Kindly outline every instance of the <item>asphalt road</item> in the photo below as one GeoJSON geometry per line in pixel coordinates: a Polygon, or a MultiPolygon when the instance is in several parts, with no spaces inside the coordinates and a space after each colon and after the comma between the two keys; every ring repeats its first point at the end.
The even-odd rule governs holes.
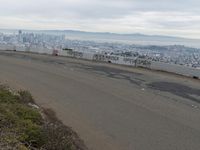
{"type": "Polygon", "coordinates": [[[67,125],[73,128],[80,136],[91,150],[198,150],[200,146],[200,81],[166,73],[132,68],[113,65],[73,59],[69,58],[11,52],[0,52],[0,82],[5,83],[15,88],[30,90],[39,105],[47,108],[51,108],[56,112],[58,117],[67,125]]]}

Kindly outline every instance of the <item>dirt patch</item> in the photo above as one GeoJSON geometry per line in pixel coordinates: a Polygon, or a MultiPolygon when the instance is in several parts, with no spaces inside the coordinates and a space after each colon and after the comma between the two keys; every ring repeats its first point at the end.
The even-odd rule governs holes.
{"type": "Polygon", "coordinates": [[[74,132],[71,128],[64,125],[57,117],[55,112],[51,109],[43,109],[42,111],[44,118],[44,119],[46,122],[45,128],[48,133],[48,147],[45,149],[63,149],[65,144],[66,145],[68,144],[72,147],[69,147],[74,150],[88,150],[83,141],[79,138],[78,134],[74,132]],[[67,140],[69,143],[66,143],[67,140]]]}

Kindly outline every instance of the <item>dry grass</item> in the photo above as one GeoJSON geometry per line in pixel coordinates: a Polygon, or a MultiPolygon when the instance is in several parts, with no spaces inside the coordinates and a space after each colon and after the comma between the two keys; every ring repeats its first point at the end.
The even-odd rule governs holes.
{"type": "Polygon", "coordinates": [[[56,114],[50,109],[39,109],[29,106],[30,103],[34,104],[34,100],[30,93],[26,91],[13,92],[8,88],[4,86],[0,86],[0,148],[4,150],[19,150],[17,149],[24,150],[44,150],[42,149],[51,150],[85,150],[87,149],[82,140],[80,140],[77,134],[71,130],[71,128],[65,126],[61,121],[57,119],[56,114]]]}

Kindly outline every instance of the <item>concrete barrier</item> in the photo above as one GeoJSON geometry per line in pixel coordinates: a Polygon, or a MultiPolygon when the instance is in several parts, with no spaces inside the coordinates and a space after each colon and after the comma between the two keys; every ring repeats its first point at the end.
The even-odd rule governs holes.
{"type": "Polygon", "coordinates": [[[0,44],[0,50],[15,50],[15,46],[10,44],[0,44]]]}
{"type": "MultiPolygon", "coordinates": [[[[117,64],[126,65],[134,67],[141,67],[150,69],[155,70],[164,71],[178,74],[191,77],[200,79],[200,70],[193,68],[182,66],[181,65],[169,64],[161,62],[156,62],[144,59],[140,59],[131,57],[125,57],[119,56],[107,55],[95,53],[90,53],[74,51],[58,50],[58,55],[63,56],[65,56],[80,59],[84,59],[96,61],[112,63],[117,64]]],[[[44,54],[48,54],[52,55],[54,50],[53,49],[43,48],[30,47],[28,48],[21,46],[17,46],[6,44],[0,44],[0,50],[13,50],[27,52],[32,52],[44,54]]]]}
{"type": "Polygon", "coordinates": [[[191,77],[195,78],[196,77],[200,79],[200,70],[198,69],[187,67],[179,65],[172,64],[168,64],[163,62],[153,62],[152,60],[151,66],[150,68],[154,70],[164,71],[178,74],[191,77]]]}

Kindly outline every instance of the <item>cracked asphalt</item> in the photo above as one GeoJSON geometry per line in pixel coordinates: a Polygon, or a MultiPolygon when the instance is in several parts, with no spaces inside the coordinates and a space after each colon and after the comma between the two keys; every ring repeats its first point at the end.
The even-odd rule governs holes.
{"type": "Polygon", "coordinates": [[[200,146],[200,81],[172,74],[141,69],[94,62],[63,57],[57,57],[27,53],[11,52],[0,51],[0,82],[17,89],[22,89],[29,90],[33,95],[36,100],[37,104],[47,108],[52,108],[60,119],[78,133],[80,137],[84,140],[89,149],[94,150],[197,150],[200,146]]]}

